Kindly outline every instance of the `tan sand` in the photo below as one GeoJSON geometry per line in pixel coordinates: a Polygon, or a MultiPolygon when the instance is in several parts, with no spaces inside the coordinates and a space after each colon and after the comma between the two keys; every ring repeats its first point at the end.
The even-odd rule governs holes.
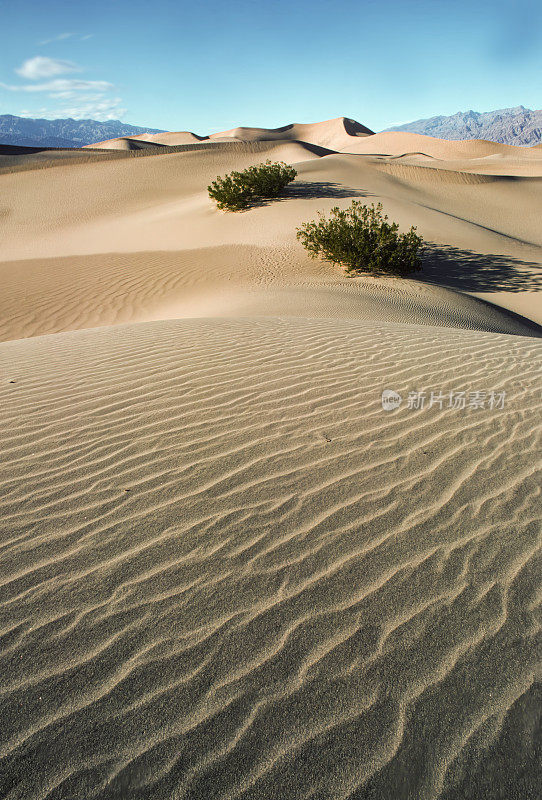
{"type": "Polygon", "coordinates": [[[150,141],[137,137],[122,137],[101,142],[89,146],[85,146],[86,149],[92,148],[93,149],[100,148],[107,149],[130,150],[135,150],[156,147],[164,147],[161,143],[150,141]]]}
{"type": "Polygon", "coordinates": [[[203,136],[187,131],[161,133],[157,134],[140,134],[128,139],[113,139],[88,146],[115,149],[124,147],[119,143],[124,141],[152,143],[170,146],[206,141],[210,143],[233,140],[245,142],[266,141],[301,141],[331,149],[340,150],[361,137],[372,135],[372,131],[354,120],[342,117],[318,123],[304,124],[295,123],[274,129],[239,127],[225,131],[203,136]]]}
{"type": "Polygon", "coordinates": [[[409,134],[374,134],[342,118],[310,126],[226,131],[209,139],[159,141],[134,138],[144,150],[100,148],[80,163],[70,157],[7,165],[0,177],[2,244],[0,267],[0,712],[0,798],[23,800],[536,800],[540,783],[537,714],[541,699],[540,570],[540,407],[542,247],[540,155],[451,142],[425,156],[405,148],[409,134]],[[378,203],[405,228],[415,224],[428,242],[423,271],[412,279],[346,278],[339,267],[309,259],[294,236],[297,224],[355,199],[378,203]],[[299,175],[280,200],[234,215],[216,210],[205,189],[214,176],[268,159],[294,163],[299,175]],[[386,413],[380,403],[385,388],[402,396],[400,408],[386,413]],[[449,407],[450,393],[466,392],[466,408],[449,407]],[[424,408],[408,408],[410,392],[424,392],[424,408]]]}
{"type": "Polygon", "coordinates": [[[251,320],[186,320],[93,330],[5,343],[1,348],[3,375],[2,424],[4,428],[3,490],[3,767],[19,797],[97,797],[201,798],[344,797],[358,789],[377,797],[472,797],[497,775],[510,790],[521,780],[522,797],[534,798],[534,732],[529,726],[537,663],[536,583],[539,577],[536,464],[525,454],[540,442],[535,392],[542,341],[531,338],[394,323],[258,318],[251,320]],[[382,388],[432,390],[506,390],[506,409],[381,411],[382,388]]]}
{"type": "Polygon", "coordinates": [[[318,123],[304,124],[295,123],[276,129],[270,129],[239,127],[223,132],[212,134],[210,138],[219,138],[230,137],[243,141],[265,141],[292,140],[303,141],[331,149],[340,150],[349,145],[352,141],[356,142],[359,137],[367,137],[373,134],[371,130],[351,119],[341,117],[318,123]]]}
{"type": "Polygon", "coordinates": [[[537,148],[529,147],[517,147],[485,140],[446,140],[424,135],[406,132],[382,132],[367,138],[352,140],[347,144],[348,151],[363,154],[382,154],[400,156],[410,153],[420,153],[434,158],[443,159],[460,158],[473,159],[498,155],[505,156],[513,156],[535,160],[539,160],[542,156],[537,148]]]}
{"type": "MultiPolygon", "coordinates": [[[[191,294],[198,294],[198,313],[206,313],[201,304],[201,287],[206,284],[214,297],[213,285],[220,277],[231,285],[289,284],[324,279],[344,283],[340,270],[308,259],[295,237],[296,226],[335,205],[346,206],[354,199],[383,203],[386,211],[403,226],[414,224],[430,244],[421,279],[475,295],[542,323],[542,307],[538,299],[541,284],[542,206],[542,181],[522,176],[488,175],[445,169],[417,167],[355,155],[337,154],[320,157],[299,142],[280,142],[235,145],[217,144],[203,149],[141,158],[58,166],[54,169],[1,175],[3,196],[10,200],[3,217],[4,239],[0,272],[7,288],[0,300],[5,339],[26,335],[25,320],[30,335],[93,325],[163,318],[161,296],[167,294],[168,316],[175,316],[176,299],[185,306],[191,294]],[[281,201],[236,215],[218,211],[210,202],[205,188],[218,173],[260,162],[268,156],[297,164],[298,178],[281,201]],[[121,285],[133,284],[131,254],[166,252],[172,255],[146,258],[147,268],[154,273],[158,259],[165,280],[172,280],[167,261],[186,265],[174,268],[177,294],[153,279],[138,284],[146,300],[134,314],[117,294],[121,285]],[[10,333],[12,322],[19,313],[21,291],[30,305],[63,306],[66,292],[79,294],[82,320],[66,307],[66,320],[56,311],[53,328],[49,312],[20,318],[10,333]],[[217,247],[240,247],[249,258],[225,269],[217,247]],[[111,253],[124,253],[125,275],[112,267],[108,281],[108,266],[111,253]],[[95,256],[90,272],[79,270],[80,256],[95,256]],[[95,272],[104,273],[99,288],[90,289],[84,274],[92,285],[95,272]],[[268,251],[251,263],[254,247],[268,251]],[[93,303],[95,290],[104,301],[93,303]],[[217,257],[207,261],[209,247],[217,257]],[[30,277],[18,281],[18,271],[30,277]],[[118,309],[118,319],[111,315],[111,308],[118,309]],[[95,305],[91,319],[86,311],[95,305]]],[[[427,292],[427,284],[416,280],[414,288],[427,292]]]]}
{"type": "Polygon", "coordinates": [[[132,137],[135,141],[140,139],[148,142],[171,146],[195,143],[207,139],[208,137],[202,136],[186,131],[180,132],[168,132],[156,134],[142,134],[132,137]]]}

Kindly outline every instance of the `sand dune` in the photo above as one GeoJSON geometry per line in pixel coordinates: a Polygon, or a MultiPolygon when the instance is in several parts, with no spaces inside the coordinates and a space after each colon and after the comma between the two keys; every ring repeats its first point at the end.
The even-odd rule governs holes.
{"type": "MultiPolygon", "coordinates": [[[[542,211],[542,182],[518,175],[512,177],[404,164],[401,160],[387,160],[350,154],[319,155],[314,145],[281,141],[187,145],[196,149],[161,153],[145,158],[124,158],[73,165],[2,175],[3,196],[10,201],[3,218],[4,238],[0,271],[6,289],[0,299],[0,312],[6,337],[25,335],[24,318],[33,334],[95,325],[163,318],[163,301],[173,280],[178,289],[168,298],[168,317],[184,310],[194,292],[187,285],[196,287],[201,310],[201,287],[208,285],[211,308],[216,308],[214,280],[236,286],[288,285],[322,279],[344,281],[341,271],[321,262],[311,262],[295,239],[295,227],[336,205],[347,206],[354,198],[383,203],[386,211],[403,226],[416,225],[429,244],[421,280],[475,295],[542,324],[542,309],[537,297],[542,283],[542,231],[539,222],[542,211]],[[299,175],[281,200],[234,216],[216,210],[208,199],[206,186],[218,174],[260,162],[266,158],[294,163],[299,175]],[[20,316],[21,291],[28,307],[61,308],[65,295],[80,291],[80,316],[66,309],[66,314],[20,316]],[[164,281],[142,279],[141,296],[147,297],[144,305],[131,306],[132,292],[123,293],[141,271],[162,274],[164,281]],[[239,247],[237,262],[225,267],[219,256],[207,261],[208,248],[239,247]],[[93,275],[101,274],[98,297],[119,310],[116,318],[94,301],[93,275]],[[81,256],[96,256],[84,262],[92,269],[86,282],[81,256]],[[124,254],[124,278],[120,273],[115,254],[124,254]],[[136,254],[157,252],[144,263],[136,254]],[[97,306],[90,318],[85,309],[97,306]],[[29,276],[19,282],[18,272],[29,276]]],[[[280,305],[270,308],[270,314],[281,314],[280,305]]]]}
{"type": "Polygon", "coordinates": [[[336,150],[341,150],[353,140],[355,141],[360,137],[364,138],[369,136],[374,132],[353,120],[341,117],[319,123],[305,124],[292,124],[276,129],[269,129],[238,127],[227,131],[210,135],[211,139],[218,137],[232,137],[242,141],[289,140],[298,140],[336,150]]]}
{"type": "Polygon", "coordinates": [[[540,159],[540,154],[531,147],[517,147],[484,140],[445,140],[425,135],[406,132],[382,132],[369,137],[350,142],[343,150],[363,154],[373,154],[400,155],[406,153],[422,153],[426,155],[442,159],[481,158],[498,154],[504,156],[514,156],[536,160],[540,159]]]}
{"type": "Polygon", "coordinates": [[[458,169],[463,160],[468,160],[470,169],[477,160],[481,169],[501,166],[505,168],[511,161],[517,169],[525,166],[536,169],[542,165],[541,146],[529,147],[518,147],[485,140],[446,140],[424,135],[406,132],[383,132],[375,134],[370,129],[351,119],[341,117],[318,123],[303,124],[295,123],[274,129],[239,127],[203,136],[186,131],[157,134],[142,134],[128,139],[114,139],[89,146],[116,149],[123,146],[118,143],[126,141],[143,141],[170,146],[204,141],[211,143],[232,139],[241,142],[254,142],[291,140],[317,145],[331,150],[365,155],[390,156],[398,158],[417,157],[452,162],[452,169],[458,169]]]}
{"type": "Polygon", "coordinates": [[[164,147],[161,143],[146,140],[138,136],[133,137],[122,137],[108,140],[85,147],[94,149],[99,148],[107,149],[130,150],[136,150],[155,147],[164,147]]]}
{"type": "Polygon", "coordinates": [[[111,148],[104,149],[72,148],[68,149],[62,148],[47,148],[35,147],[35,148],[4,145],[0,145],[0,174],[48,168],[52,166],[87,163],[100,159],[116,157],[122,155],[119,151],[111,148]]]}
{"type": "Polygon", "coordinates": [[[0,341],[81,328],[163,319],[202,316],[234,317],[238,316],[325,317],[406,322],[541,337],[542,328],[527,319],[515,316],[503,309],[449,289],[406,280],[400,286],[395,279],[352,279],[331,281],[319,264],[302,257],[292,264],[284,250],[243,245],[168,252],[111,253],[106,256],[84,256],[12,262],[3,264],[4,299],[1,303],[0,341]]]}
{"type": "MultiPolygon", "coordinates": [[[[3,383],[2,541],[2,792],[5,797],[185,798],[412,797],[474,798],[499,775],[499,792],[536,797],[535,733],[530,720],[539,652],[535,614],[539,537],[535,500],[539,495],[536,464],[524,454],[541,441],[534,391],[542,343],[537,339],[409,325],[333,320],[212,320],[163,322],[72,333],[1,344],[3,374],[15,383],[3,383]],[[506,409],[381,411],[381,390],[438,389],[507,391],[506,409]]],[[[504,796],[484,789],[483,798],[504,796]]]]}
{"type": "Polygon", "coordinates": [[[73,154],[0,153],[0,429],[2,433],[0,477],[0,798],[23,800],[536,800],[539,792],[540,622],[540,383],[542,347],[542,159],[530,150],[371,132],[349,119],[272,129],[238,128],[203,138],[187,132],[134,137],[73,154]],[[309,258],[294,236],[298,224],[353,201],[378,202],[403,229],[415,224],[427,242],[422,272],[409,279],[346,277],[338,266],[309,258]],[[279,199],[237,214],[222,213],[208,200],[207,185],[215,176],[268,159],[294,163],[298,176],[279,199]],[[385,388],[400,393],[402,404],[390,413],[381,407],[385,388]],[[421,391],[424,407],[408,407],[421,391]]]}
{"type": "Polygon", "coordinates": [[[201,137],[189,132],[167,132],[158,134],[140,134],[133,137],[107,140],[99,143],[86,146],[93,148],[97,147],[115,149],[121,146],[117,143],[126,142],[130,142],[134,144],[140,143],[143,146],[148,145],[173,146],[196,143],[208,137],[201,137]]]}
{"type": "Polygon", "coordinates": [[[141,139],[149,142],[153,142],[169,146],[174,146],[178,145],[196,143],[206,139],[207,137],[198,135],[187,131],[180,132],[167,132],[156,134],[142,134],[132,137],[137,140],[141,139]]]}
{"type": "MultiPolygon", "coordinates": [[[[232,139],[244,142],[267,141],[300,141],[334,150],[340,150],[346,147],[358,137],[364,137],[373,134],[371,130],[352,119],[342,117],[318,123],[302,124],[296,123],[273,129],[244,127],[238,127],[225,131],[202,136],[187,131],[156,134],[141,134],[130,139],[157,143],[170,146],[172,145],[187,144],[206,140],[210,143],[232,139]]],[[[122,139],[113,139],[90,146],[117,149],[122,139]]]]}

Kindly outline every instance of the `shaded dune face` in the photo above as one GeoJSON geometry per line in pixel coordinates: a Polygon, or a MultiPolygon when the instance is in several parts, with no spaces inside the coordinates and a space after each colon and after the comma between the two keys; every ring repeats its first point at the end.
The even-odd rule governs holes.
{"type": "Polygon", "coordinates": [[[64,334],[1,344],[2,367],[15,382],[2,385],[1,421],[7,433],[2,468],[1,712],[3,721],[0,786],[3,796],[22,798],[169,798],[368,797],[467,798],[484,786],[484,798],[536,796],[536,733],[533,720],[540,638],[536,619],[540,534],[537,518],[538,467],[523,454],[541,443],[535,396],[540,340],[498,334],[334,320],[212,320],[175,321],[64,334]],[[382,411],[381,389],[413,389],[496,389],[508,392],[504,409],[382,411]]]}
{"type": "Polygon", "coordinates": [[[196,143],[208,137],[199,137],[194,134],[187,132],[179,132],[177,133],[149,134],[142,134],[131,137],[125,137],[109,140],[85,146],[90,149],[96,148],[109,149],[123,149],[132,150],[140,148],[156,146],[173,146],[187,144],[196,143]]]}
{"type": "MultiPolygon", "coordinates": [[[[110,141],[115,143],[115,147],[122,150],[136,150],[159,146],[164,146],[156,142],[140,140],[135,138],[131,138],[126,137],[110,141]]],[[[104,146],[104,142],[99,145],[95,145],[95,147],[104,146]]]]}

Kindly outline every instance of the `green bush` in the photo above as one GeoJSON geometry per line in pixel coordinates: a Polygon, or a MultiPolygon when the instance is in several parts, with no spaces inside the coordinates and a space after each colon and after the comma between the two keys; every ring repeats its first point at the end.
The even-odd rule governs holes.
{"type": "Polygon", "coordinates": [[[269,159],[266,163],[251,167],[241,172],[235,171],[224,177],[219,177],[208,186],[209,197],[216,202],[218,208],[234,211],[246,208],[254,202],[261,198],[276,198],[285,186],[296,178],[297,171],[283,162],[270,163],[269,159]]]}
{"type": "Polygon", "coordinates": [[[233,211],[240,210],[249,206],[253,196],[251,189],[244,182],[242,178],[242,174],[238,172],[234,172],[224,177],[218,177],[208,188],[209,195],[211,199],[215,200],[218,208],[233,211]]]}
{"type": "Polygon", "coordinates": [[[382,214],[383,204],[367,206],[358,201],[353,201],[351,207],[343,211],[337,207],[333,208],[329,220],[320,214],[321,219],[303,224],[297,231],[297,237],[313,258],[319,255],[326,260],[343,265],[349,274],[372,273],[386,273],[402,276],[421,269],[418,253],[424,240],[415,233],[416,228],[412,227],[407,233],[399,233],[398,223],[387,223],[388,216],[382,214]]]}

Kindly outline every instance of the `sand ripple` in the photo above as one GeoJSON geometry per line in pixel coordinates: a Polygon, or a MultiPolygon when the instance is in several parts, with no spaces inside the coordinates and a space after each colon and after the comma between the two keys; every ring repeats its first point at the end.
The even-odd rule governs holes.
{"type": "Polygon", "coordinates": [[[0,796],[9,800],[124,799],[415,798],[419,800],[536,797],[536,704],[540,698],[540,466],[524,454],[540,452],[540,415],[535,392],[541,352],[540,339],[375,321],[265,319],[180,320],[68,333],[0,344],[2,428],[0,574],[0,796]],[[505,409],[381,411],[380,392],[388,387],[406,396],[409,390],[507,391],[505,409]]]}

